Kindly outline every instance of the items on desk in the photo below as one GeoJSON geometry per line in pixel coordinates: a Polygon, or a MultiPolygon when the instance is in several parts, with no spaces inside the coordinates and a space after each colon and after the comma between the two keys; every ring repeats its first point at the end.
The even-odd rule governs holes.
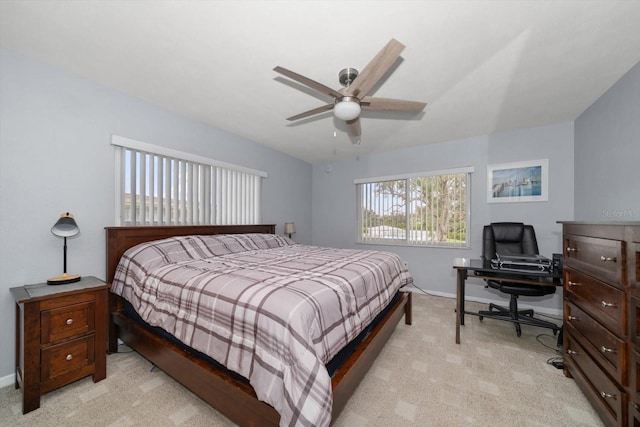
{"type": "Polygon", "coordinates": [[[562,274],[563,270],[563,264],[562,262],[563,258],[563,254],[555,253],[552,256],[552,269],[555,273],[560,274],[562,274]]]}
{"type": "Polygon", "coordinates": [[[496,254],[496,258],[491,260],[491,267],[497,270],[514,271],[518,272],[539,273],[548,274],[551,270],[552,264],[551,260],[543,256],[530,254],[504,255],[496,254]]]}

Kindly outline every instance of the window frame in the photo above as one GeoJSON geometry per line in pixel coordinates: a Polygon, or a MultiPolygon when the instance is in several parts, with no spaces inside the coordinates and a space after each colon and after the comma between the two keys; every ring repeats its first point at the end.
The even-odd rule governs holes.
{"type": "Polygon", "coordinates": [[[354,179],[353,182],[356,188],[356,244],[364,244],[417,247],[453,249],[470,249],[471,221],[471,189],[472,175],[475,170],[473,166],[406,174],[354,179]],[[411,233],[407,233],[411,219],[410,210],[410,205],[406,202],[404,209],[405,230],[403,238],[363,238],[363,229],[364,225],[363,216],[363,203],[362,184],[373,184],[394,181],[406,180],[405,187],[406,192],[405,199],[408,200],[409,186],[409,180],[415,178],[430,178],[445,175],[454,175],[456,174],[466,174],[465,193],[465,242],[458,244],[459,243],[436,242],[426,240],[420,243],[411,243],[419,241],[411,239],[411,233]]]}

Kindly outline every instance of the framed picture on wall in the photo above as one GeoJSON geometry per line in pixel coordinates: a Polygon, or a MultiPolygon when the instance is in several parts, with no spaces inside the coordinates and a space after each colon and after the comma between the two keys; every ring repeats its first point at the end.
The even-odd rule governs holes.
{"type": "Polygon", "coordinates": [[[529,202],[544,201],[548,201],[548,159],[534,160],[510,163],[496,164],[487,166],[487,203],[494,203],[529,202]]]}

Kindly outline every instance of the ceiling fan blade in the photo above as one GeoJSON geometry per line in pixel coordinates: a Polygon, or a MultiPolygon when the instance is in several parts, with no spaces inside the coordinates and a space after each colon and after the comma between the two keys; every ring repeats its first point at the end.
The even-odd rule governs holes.
{"type": "Polygon", "coordinates": [[[358,118],[348,121],[346,121],[348,134],[352,137],[359,137],[361,134],[361,129],[359,117],[358,118]]]}
{"type": "Polygon", "coordinates": [[[367,94],[371,90],[397,59],[405,46],[396,40],[392,38],[387,44],[369,63],[355,79],[353,83],[347,88],[346,93],[361,98],[367,94]]]}
{"type": "Polygon", "coordinates": [[[418,112],[423,110],[427,104],[423,102],[410,101],[404,100],[385,98],[373,97],[365,96],[361,102],[361,108],[364,110],[381,110],[404,111],[413,111],[418,112]]]}
{"type": "Polygon", "coordinates": [[[335,104],[331,103],[299,114],[287,118],[287,120],[292,121],[307,117],[327,111],[329,111],[333,109],[334,105],[335,104]]]}
{"type": "Polygon", "coordinates": [[[285,76],[321,93],[328,95],[334,98],[338,98],[343,95],[339,92],[320,83],[294,72],[279,66],[276,66],[273,70],[285,76]]]}

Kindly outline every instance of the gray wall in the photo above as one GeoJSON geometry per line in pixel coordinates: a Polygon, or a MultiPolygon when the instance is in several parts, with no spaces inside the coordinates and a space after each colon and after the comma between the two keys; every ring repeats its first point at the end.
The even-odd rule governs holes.
{"type": "Polygon", "coordinates": [[[0,50],[0,270],[0,382],[6,383],[14,368],[14,306],[8,288],[21,285],[41,282],[62,272],[62,240],[52,235],[50,229],[62,211],[74,213],[82,233],[68,242],[68,269],[70,273],[105,277],[105,252],[104,227],[115,224],[114,149],[110,144],[111,135],[115,134],[265,171],[270,175],[263,182],[263,223],[277,223],[277,232],[282,234],[284,221],[294,221],[297,227],[296,240],[303,243],[311,243],[311,165],[234,135],[229,134],[36,62],[6,50],[0,50]]]}
{"type": "MultiPolygon", "coordinates": [[[[481,246],[481,227],[489,222],[518,220],[535,225],[541,252],[548,255],[561,251],[561,229],[556,220],[582,220],[639,219],[640,145],[640,66],[636,66],[578,119],[573,123],[564,123],[369,155],[331,163],[331,173],[326,172],[327,163],[309,164],[240,138],[25,58],[5,50],[0,50],[0,274],[0,323],[0,382],[10,383],[13,370],[14,309],[8,288],[42,281],[61,272],[61,241],[49,232],[60,212],[69,211],[75,214],[82,232],[69,242],[69,272],[104,277],[104,226],[114,225],[114,155],[109,136],[116,134],[269,172],[263,191],[263,223],[276,223],[281,234],[284,221],[295,221],[297,230],[295,237],[298,242],[325,246],[370,248],[395,251],[407,261],[418,285],[434,294],[454,296],[456,282],[451,261],[457,257],[478,257],[481,246]],[[364,245],[355,245],[356,206],[353,179],[470,166],[475,167],[471,185],[472,196],[471,249],[443,249],[364,245]],[[487,164],[549,158],[550,187],[549,202],[488,204],[485,196],[487,164]],[[623,218],[611,218],[621,211],[623,218]]],[[[561,292],[544,299],[522,300],[522,305],[534,305],[549,313],[561,310],[561,292]]],[[[502,296],[479,286],[468,285],[468,295],[477,300],[501,300],[502,296]]]]}
{"type": "Polygon", "coordinates": [[[594,221],[640,221],[640,63],[638,63],[575,121],[575,219],[594,221]]]}
{"type": "MultiPolygon", "coordinates": [[[[561,251],[561,227],[556,221],[573,219],[573,122],[520,130],[381,153],[331,163],[331,173],[327,173],[327,163],[313,165],[313,244],[323,246],[371,248],[396,252],[408,263],[416,284],[434,294],[455,296],[455,275],[451,265],[456,257],[476,258],[480,255],[482,226],[491,222],[506,221],[521,221],[535,226],[541,253],[548,256],[561,251]],[[368,245],[355,245],[356,207],[354,179],[453,168],[474,165],[471,186],[471,222],[470,227],[471,249],[450,249],[368,245]],[[540,159],[549,158],[549,202],[538,202],[489,204],[486,200],[486,167],[491,164],[540,159]]],[[[529,300],[521,297],[522,305],[534,304],[549,312],[561,312],[561,291],[552,296],[529,300]]],[[[477,286],[467,286],[467,294],[477,300],[504,300],[502,295],[485,289],[480,281],[477,286]]]]}

